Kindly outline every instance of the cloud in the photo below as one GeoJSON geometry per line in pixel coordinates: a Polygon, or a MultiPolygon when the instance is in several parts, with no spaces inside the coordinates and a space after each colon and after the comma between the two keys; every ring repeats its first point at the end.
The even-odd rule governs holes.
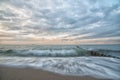
{"type": "MultiPolygon", "coordinates": [[[[34,35],[30,37],[33,38],[32,37],[36,38],[53,39],[53,40],[57,38],[64,41],[68,41],[81,42],[81,40],[87,39],[88,43],[90,40],[91,39],[106,38],[113,37],[111,38],[118,37],[120,34],[120,30],[119,32],[120,26],[120,1],[118,0],[110,0],[109,2],[106,0],[83,0],[85,1],[79,0],[76,1],[72,0],[18,0],[0,0],[0,30],[8,32],[8,33],[12,33],[11,31],[19,32],[11,35],[15,36],[13,37],[16,41],[19,38],[23,39],[23,40],[28,38],[28,40],[30,36],[28,35],[34,35]]],[[[1,32],[0,38],[2,39],[3,37],[3,33],[1,32]]],[[[114,42],[118,42],[116,39],[115,41],[111,41],[114,42]]]]}

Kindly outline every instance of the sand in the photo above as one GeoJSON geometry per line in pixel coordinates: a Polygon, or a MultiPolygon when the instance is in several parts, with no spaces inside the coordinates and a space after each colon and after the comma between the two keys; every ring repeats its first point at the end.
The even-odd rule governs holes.
{"type": "Polygon", "coordinates": [[[38,69],[28,68],[29,67],[25,68],[19,68],[4,66],[0,66],[0,80],[102,80],[104,79],[99,79],[91,77],[85,76],[67,76],[54,73],[51,72],[38,69]]]}

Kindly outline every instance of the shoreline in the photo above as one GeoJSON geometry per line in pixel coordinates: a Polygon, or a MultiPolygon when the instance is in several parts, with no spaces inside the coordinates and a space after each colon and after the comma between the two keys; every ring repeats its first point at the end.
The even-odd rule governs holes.
{"type": "Polygon", "coordinates": [[[109,79],[101,79],[88,76],[74,76],[62,75],[55,73],[47,71],[45,71],[40,69],[36,69],[29,67],[21,68],[17,67],[19,68],[15,67],[3,66],[0,65],[0,80],[111,80],[109,79]]]}

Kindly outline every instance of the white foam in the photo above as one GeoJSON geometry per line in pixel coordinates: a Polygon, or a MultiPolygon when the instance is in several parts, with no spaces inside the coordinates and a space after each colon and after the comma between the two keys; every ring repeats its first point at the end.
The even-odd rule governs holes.
{"type": "Polygon", "coordinates": [[[120,79],[120,75],[119,77],[120,71],[120,64],[119,59],[110,58],[100,57],[76,57],[62,58],[58,57],[60,58],[53,57],[53,58],[44,57],[43,59],[43,57],[39,58],[33,57],[0,57],[0,64],[6,65],[17,66],[30,66],[36,68],[38,68],[51,71],[54,72],[62,74],[71,75],[79,75],[79,76],[83,75],[87,75],[95,77],[109,78],[112,79],[120,79]]]}
{"type": "Polygon", "coordinates": [[[75,55],[73,56],[78,55],[74,49],[68,50],[64,49],[60,50],[62,49],[58,50],[51,50],[48,49],[44,50],[30,50],[18,52],[18,54],[28,55],[33,54],[31,55],[42,56],[66,56],[75,55]]]}

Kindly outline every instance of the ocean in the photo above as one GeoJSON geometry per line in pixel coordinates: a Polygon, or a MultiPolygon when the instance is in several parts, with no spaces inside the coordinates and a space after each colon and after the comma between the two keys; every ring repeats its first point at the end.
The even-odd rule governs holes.
{"type": "Polygon", "coordinates": [[[101,77],[113,79],[120,79],[120,45],[116,44],[111,44],[113,45],[0,45],[0,65],[3,65],[17,67],[30,67],[34,68],[41,69],[64,75],[69,75],[86,76],[101,77]],[[109,55],[109,57],[107,56],[94,56],[89,54],[90,51],[95,51],[93,52],[101,53],[105,55],[109,55]]]}

